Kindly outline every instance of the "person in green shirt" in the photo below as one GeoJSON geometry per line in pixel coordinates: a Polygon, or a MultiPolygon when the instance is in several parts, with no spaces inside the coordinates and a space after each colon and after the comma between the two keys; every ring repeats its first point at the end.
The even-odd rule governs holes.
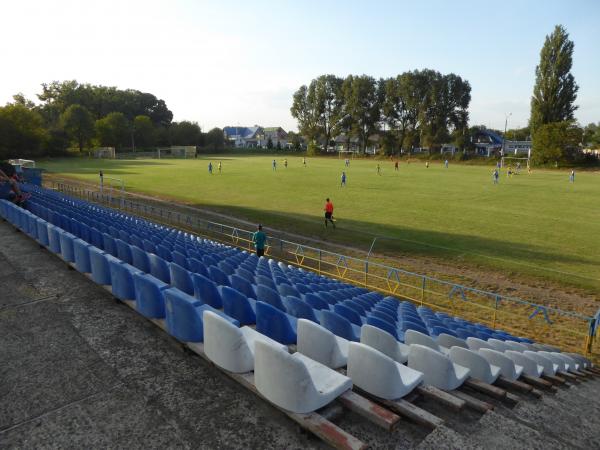
{"type": "Polygon", "coordinates": [[[257,256],[260,257],[264,255],[266,240],[267,242],[267,236],[262,230],[262,225],[259,223],[257,231],[253,234],[252,241],[255,245],[256,251],[257,256]]]}

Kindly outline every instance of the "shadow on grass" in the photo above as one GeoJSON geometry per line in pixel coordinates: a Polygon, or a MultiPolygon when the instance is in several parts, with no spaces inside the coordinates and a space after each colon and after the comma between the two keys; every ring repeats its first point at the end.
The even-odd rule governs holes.
{"type": "MultiPolygon", "coordinates": [[[[337,229],[325,228],[323,218],[302,214],[290,214],[279,211],[231,206],[224,206],[217,208],[212,207],[208,208],[240,219],[262,224],[266,227],[329,242],[348,245],[354,248],[363,249],[366,255],[374,238],[379,237],[374,252],[388,254],[399,253],[446,258],[465,262],[474,258],[489,265],[508,271],[540,274],[546,272],[550,278],[562,280],[570,276],[577,276],[576,272],[586,269],[587,273],[596,272],[600,262],[590,258],[568,255],[556,252],[547,247],[495,238],[453,233],[444,233],[430,230],[409,228],[347,219],[336,220],[337,229]],[[553,269],[554,263],[571,266],[570,273],[553,269]]],[[[585,276],[581,277],[597,285],[599,280],[585,276]]],[[[207,205],[192,205],[205,210],[207,205]]],[[[248,225],[240,225],[245,229],[253,229],[248,225]]]]}

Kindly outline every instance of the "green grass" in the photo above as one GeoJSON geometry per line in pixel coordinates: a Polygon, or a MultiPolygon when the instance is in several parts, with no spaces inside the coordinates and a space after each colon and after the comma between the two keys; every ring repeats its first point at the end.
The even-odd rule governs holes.
{"type": "Polygon", "coordinates": [[[304,168],[300,157],[288,157],[289,166],[286,170],[279,155],[277,172],[271,170],[272,156],[203,157],[196,160],[137,160],[125,161],[73,159],[43,161],[38,165],[55,173],[97,182],[100,168],[108,176],[123,178],[126,189],[176,198],[190,204],[210,208],[269,226],[313,237],[349,244],[367,251],[374,237],[379,236],[375,251],[433,256],[462,265],[482,265],[510,273],[546,278],[563,284],[596,290],[600,287],[600,172],[578,172],[575,184],[569,183],[567,171],[535,171],[508,178],[503,172],[499,185],[492,185],[491,167],[459,165],[451,162],[448,170],[439,162],[432,162],[427,170],[423,162],[401,163],[399,172],[395,172],[391,162],[381,160],[382,176],[376,174],[376,160],[353,160],[346,171],[348,176],[347,188],[339,188],[343,160],[324,158],[308,158],[308,167],[304,168]],[[324,200],[327,196],[334,202],[338,229],[324,228],[322,220],[324,200]],[[223,174],[208,175],[207,166],[209,160],[223,163],[223,174]]]}

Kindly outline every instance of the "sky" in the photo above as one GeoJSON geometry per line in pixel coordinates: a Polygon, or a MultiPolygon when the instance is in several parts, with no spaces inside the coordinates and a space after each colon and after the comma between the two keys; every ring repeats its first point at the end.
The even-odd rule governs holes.
{"type": "Polygon", "coordinates": [[[20,0],[3,2],[0,8],[0,106],[10,101],[18,91],[35,101],[43,83],[75,79],[80,82],[149,92],[165,100],[177,120],[197,121],[203,130],[230,125],[281,126],[288,130],[297,128],[290,112],[293,92],[321,74],[366,74],[377,78],[394,76],[408,70],[429,68],[445,73],[454,72],[471,83],[470,124],[503,129],[509,112],[508,128],[526,126],[540,48],[557,23],[565,26],[575,44],[573,73],[579,86],[577,120],[583,124],[600,121],[600,0],[480,0],[364,1],[345,0],[213,1],[189,0],[153,1],[20,0]]]}

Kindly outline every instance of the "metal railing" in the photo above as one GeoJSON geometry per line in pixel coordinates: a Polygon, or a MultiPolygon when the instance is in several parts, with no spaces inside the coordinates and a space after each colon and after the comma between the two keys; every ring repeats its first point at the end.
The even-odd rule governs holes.
{"type": "MultiPolygon", "coordinates": [[[[596,360],[600,360],[600,350],[595,340],[597,318],[555,308],[447,281],[327,250],[270,236],[265,251],[266,256],[270,256],[302,268],[402,299],[475,322],[480,323],[543,343],[558,346],[565,350],[586,354],[596,360]]],[[[63,182],[52,182],[52,188],[67,194],[173,226],[247,250],[253,251],[252,231],[206,219],[198,214],[181,212],[138,199],[117,198],[99,192],[91,188],[63,182]]]]}

